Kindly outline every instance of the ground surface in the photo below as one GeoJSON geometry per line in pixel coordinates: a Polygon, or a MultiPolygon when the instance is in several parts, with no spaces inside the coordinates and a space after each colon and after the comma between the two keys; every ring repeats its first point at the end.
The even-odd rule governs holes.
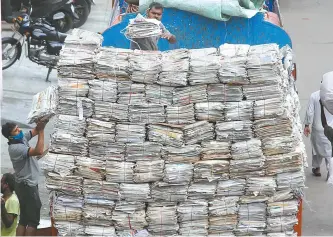
{"type": "MultiPolygon", "coordinates": [[[[284,26],[293,39],[293,46],[296,56],[298,71],[298,86],[302,107],[301,115],[303,119],[309,96],[314,91],[318,89],[323,74],[333,69],[333,33],[330,27],[333,21],[333,1],[325,0],[280,0],[284,26]]],[[[26,128],[26,118],[30,108],[32,96],[51,84],[44,81],[48,69],[46,69],[30,62],[25,58],[3,73],[3,81],[2,122],[12,120],[22,124],[26,128]]],[[[316,178],[311,175],[310,168],[306,170],[307,179],[306,202],[304,205],[303,220],[303,235],[311,236],[316,235],[324,236],[333,235],[333,187],[327,186],[324,180],[326,173],[322,165],[323,178],[316,178]]],[[[103,31],[109,24],[111,4],[111,0],[96,0],[98,6],[93,6],[91,14],[88,21],[83,28],[93,31],[103,31]]],[[[1,139],[1,172],[12,171],[12,166],[8,157],[6,140],[1,139]]],[[[43,206],[42,214],[44,218],[48,218],[48,194],[44,187],[44,179],[41,173],[41,178],[40,189],[43,206]]],[[[311,166],[311,153],[309,139],[305,139],[307,150],[309,157],[309,163],[311,166]]],[[[56,83],[56,74],[54,71],[51,76],[52,85],[56,83]]],[[[47,129],[48,135],[52,130],[52,123],[47,129]]]]}

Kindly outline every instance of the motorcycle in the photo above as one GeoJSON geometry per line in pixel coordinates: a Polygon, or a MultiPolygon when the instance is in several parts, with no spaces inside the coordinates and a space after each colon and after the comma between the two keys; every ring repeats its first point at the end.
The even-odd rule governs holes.
{"type": "Polygon", "coordinates": [[[74,27],[74,21],[79,18],[75,11],[74,4],[73,6],[74,0],[30,0],[28,6],[32,6],[34,8],[34,12],[32,12],[30,16],[33,20],[37,19],[41,17],[45,18],[46,20],[60,32],[65,33],[74,27]]]}
{"type": "Polygon", "coordinates": [[[39,18],[35,21],[32,21],[29,14],[23,13],[14,20],[14,26],[12,27],[14,34],[10,37],[6,37],[2,38],[2,71],[12,66],[21,56],[23,47],[24,47],[28,57],[31,61],[49,68],[46,81],[49,81],[49,76],[53,68],[55,68],[59,59],[59,55],[67,35],[57,31],[44,18],[39,18]],[[20,36],[17,39],[16,35],[20,36]]]}

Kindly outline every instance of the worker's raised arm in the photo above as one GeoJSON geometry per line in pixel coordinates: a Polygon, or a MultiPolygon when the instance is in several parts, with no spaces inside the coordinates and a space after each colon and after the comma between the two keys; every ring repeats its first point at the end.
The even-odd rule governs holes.
{"type": "Polygon", "coordinates": [[[38,122],[36,127],[34,131],[36,133],[38,133],[38,138],[37,143],[35,147],[36,148],[29,148],[29,149],[28,153],[29,157],[37,156],[41,156],[44,152],[44,129],[48,121],[47,119],[46,121],[42,121],[38,122]]]}
{"type": "Polygon", "coordinates": [[[176,43],[177,39],[176,41],[176,36],[172,34],[167,30],[163,24],[161,24],[162,32],[162,34],[161,38],[167,39],[169,43],[173,44],[176,43]]]}
{"type": "Polygon", "coordinates": [[[35,147],[36,148],[31,148],[30,146],[28,153],[29,157],[41,156],[43,154],[44,150],[44,129],[43,131],[39,131],[37,143],[35,147]]]}

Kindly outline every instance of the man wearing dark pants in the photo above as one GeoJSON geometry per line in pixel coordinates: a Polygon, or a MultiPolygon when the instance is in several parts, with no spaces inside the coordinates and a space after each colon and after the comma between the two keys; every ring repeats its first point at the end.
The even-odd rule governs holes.
{"type": "Polygon", "coordinates": [[[19,224],[16,231],[16,236],[35,236],[40,219],[40,215],[41,203],[38,190],[39,166],[36,156],[40,156],[43,154],[44,146],[44,130],[45,126],[48,121],[42,121],[37,123],[37,127],[25,134],[15,123],[7,123],[2,126],[2,135],[7,138],[9,147],[8,148],[9,155],[12,162],[15,173],[16,188],[15,190],[20,203],[20,217],[19,224]],[[38,140],[35,148],[29,147],[29,142],[34,136],[38,136],[38,140]]]}

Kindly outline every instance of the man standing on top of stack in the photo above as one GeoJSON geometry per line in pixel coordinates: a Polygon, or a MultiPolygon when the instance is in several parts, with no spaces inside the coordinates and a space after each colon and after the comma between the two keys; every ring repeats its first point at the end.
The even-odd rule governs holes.
{"type": "MultiPolygon", "coordinates": [[[[169,32],[161,22],[160,26],[162,30],[162,36],[156,36],[144,38],[136,39],[132,39],[130,48],[133,50],[137,49],[154,51],[158,50],[158,48],[157,44],[160,38],[162,38],[167,39],[169,43],[173,44],[176,43],[176,37],[169,32]]],[[[152,2],[146,12],[148,20],[149,19],[155,19],[161,21],[162,16],[163,12],[163,5],[159,3],[155,2],[152,2]]]]}

